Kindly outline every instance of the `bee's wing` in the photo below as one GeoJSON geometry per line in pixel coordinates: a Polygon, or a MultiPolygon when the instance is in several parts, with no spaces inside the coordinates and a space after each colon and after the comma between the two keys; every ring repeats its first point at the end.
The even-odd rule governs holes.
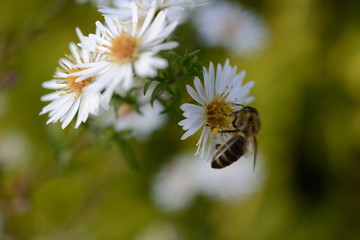
{"type": "Polygon", "coordinates": [[[251,157],[249,156],[253,155],[253,172],[255,169],[257,157],[258,146],[257,145],[257,140],[255,136],[249,136],[247,140],[247,145],[246,143],[248,157],[251,157]]]}
{"type": "Polygon", "coordinates": [[[256,137],[253,137],[253,143],[254,157],[253,170],[254,172],[256,164],[257,156],[258,147],[257,145],[257,141],[256,137]]]}
{"type": "Polygon", "coordinates": [[[249,128],[248,137],[248,145],[251,145],[253,156],[254,161],[253,164],[253,172],[255,169],[257,157],[258,146],[256,137],[255,128],[254,124],[256,123],[252,122],[249,128]]]}

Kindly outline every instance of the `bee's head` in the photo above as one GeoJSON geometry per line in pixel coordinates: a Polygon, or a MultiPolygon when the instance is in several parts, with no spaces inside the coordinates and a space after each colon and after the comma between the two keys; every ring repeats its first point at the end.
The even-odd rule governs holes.
{"type": "MultiPolygon", "coordinates": [[[[249,123],[249,121],[253,123],[255,128],[254,131],[257,132],[260,130],[260,124],[261,126],[260,117],[258,112],[255,108],[248,106],[245,107],[239,111],[239,120],[244,121],[245,118],[249,123]]],[[[244,123],[240,122],[239,121],[238,125],[242,125],[244,123]]]]}

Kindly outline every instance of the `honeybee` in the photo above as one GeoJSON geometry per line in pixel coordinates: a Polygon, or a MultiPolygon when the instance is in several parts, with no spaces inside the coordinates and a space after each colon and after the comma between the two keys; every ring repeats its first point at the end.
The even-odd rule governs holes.
{"type": "Polygon", "coordinates": [[[239,159],[252,148],[254,151],[254,159],[253,168],[255,169],[257,150],[257,142],[256,137],[259,132],[261,126],[260,117],[258,111],[254,108],[246,106],[239,110],[230,115],[234,117],[234,119],[232,122],[233,129],[225,130],[219,132],[222,133],[228,133],[232,134],[232,137],[222,144],[218,144],[216,147],[216,150],[213,156],[211,164],[212,168],[223,168],[233,163],[239,159]]]}

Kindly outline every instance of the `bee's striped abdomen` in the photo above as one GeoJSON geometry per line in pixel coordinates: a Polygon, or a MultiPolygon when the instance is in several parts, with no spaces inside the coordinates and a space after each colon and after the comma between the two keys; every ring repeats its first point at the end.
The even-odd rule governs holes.
{"type": "Polygon", "coordinates": [[[238,135],[233,137],[228,141],[220,146],[215,153],[214,156],[212,163],[212,168],[223,168],[231,164],[236,161],[244,154],[246,146],[245,138],[245,134],[240,134],[238,135]]]}

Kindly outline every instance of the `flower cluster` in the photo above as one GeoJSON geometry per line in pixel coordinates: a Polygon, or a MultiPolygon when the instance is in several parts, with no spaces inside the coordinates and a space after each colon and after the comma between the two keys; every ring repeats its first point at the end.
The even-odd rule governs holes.
{"type": "Polygon", "coordinates": [[[224,65],[219,64],[215,67],[211,61],[208,69],[204,67],[201,73],[201,67],[194,55],[190,54],[183,58],[172,61],[159,52],[169,52],[178,46],[178,42],[168,40],[180,22],[184,21],[186,8],[202,5],[199,0],[115,0],[114,7],[103,6],[98,10],[104,14],[104,22],[96,21],[96,33],[85,36],[77,27],[76,31],[80,41],[78,44],[70,43],[70,54],[58,61],[60,66],[51,80],[43,83],[43,87],[56,91],[42,96],[41,101],[51,101],[48,105],[44,107],[40,114],[50,114],[47,123],[60,121],[64,129],[77,116],[74,127],[78,128],[81,123],[86,122],[90,115],[100,115],[113,104],[112,100],[121,98],[122,102],[117,105],[112,118],[107,120],[105,125],[111,124],[116,131],[121,131],[127,128],[133,128],[138,135],[147,135],[149,131],[148,127],[159,128],[159,122],[164,122],[164,118],[156,118],[163,112],[169,109],[169,106],[178,108],[180,99],[177,93],[181,90],[172,88],[168,85],[180,79],[181,75],[194,77],[194,88],[188,85],[186,87],[188,94],[197,102],[181,104],[180,108],[183,112],[184,119],[178,123],[186,131],[181,139],[185,139],[201,130],[200,138],[197,144],[198,148],[196,154],[200,154],[203,159],[210,159],[217,145],[229,139],[231,135],[223,131],[231,127],[234,112],[244,105],[252,101],[253,97],[248,95],[255,82],[250,81],[243,85],[245,71],[237,73],[237,67],[231,66],[230,61],[226,60],[224,65]],[[136,104],[132,105],[122,100],[134,93],[136,104]],[[165,91],[174,98],[159,98],[165,91]],[[174,65],[180,62],[184,65],[178,66],[176,73],[174,65]],[[172,105],[168,103],[178,101],[172,105]],[[151,84],[158,81],[157,85],[151,84]]]}
{"type": "Polygon", "coordinates": [[[43,96],[42,101],[53,101],[42,109],[41,114],[49,113],[50,118],[47,123],[61,121],[64,129],[77,114],[77,121],[75,127],[79,126],[81,122],[85,122],[90,114],[97,115],[101,105],[106,107],[115,92],[122,94],[134,86],[135,76],[142,77],[156,77],[158,69],[165,69],[168,65],[167,60],[157,56],[161,50],[169,50],[178,46],[177,42],[166,41],[176,27],[178,23],[174,21],[168,21],[166,9],[157,12],[158,6],[156,0],[144,14],[138,14],[144,10],[132,1],[129,12],[131,17],[130,21],[122,16],[105,16],[105,23],[96,22],[96,33],[84,36],[78,28],[77,32],[80,40],[79,49],[74,43],[70,44],[71,54],[60,60],[61,69],[57,70],[53,79],[43,84],[43,88],[55,89],[56,92],[43,96]]]}

